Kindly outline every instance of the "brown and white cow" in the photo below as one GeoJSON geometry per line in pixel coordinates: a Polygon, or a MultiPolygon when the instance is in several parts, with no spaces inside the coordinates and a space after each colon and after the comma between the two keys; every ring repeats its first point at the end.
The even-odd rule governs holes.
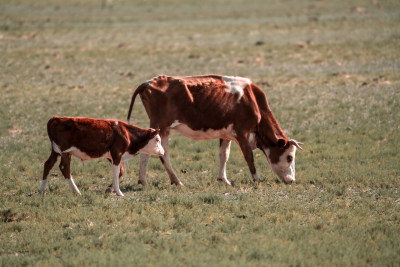
{"type": "MultiPolygon", "coordinates": [[[[162,75],[140,85],[133,94],[127,118],[129,123],[133,105],[136,97],[139,94],[150,120],[150,127],[160,129],[160,134],[165,154],[160,158],[170,178],[172,184],[182,184],[173,170],[169,159],[168,136],[171,129],[175,130],[185,136],[194,140],[220,139],[220,165],[218,179],[230,184],[226,176],[226,163],[229,157],[231,141],[235,141],[239,145],[247,163],[254,181],[260,180],[255,168],[252,150],[259,148],[263,151],[273,170],[283,182],[290,184],[295,180],[295,156],[296,148],[300,148],[301,143],[288,139],[280,127],[269,106],[265,93],[247,78],[216,75],[209,75],[186,77],[172,77],[162,75]]],[[[146,172],[149,156],[142,154],[139,173],[139,183],[146,185],[146,172]]]]}
{"type": "Polygon", "coordinates": [[[164,152],[159,134],[160,130],[145,129],[117,120],[93,119],[87,118],[59,117],[55,116],[48,121],[47,126],[48,135],[50,139],[52,147],[51,154],[44,165],[43,179],[40,189],[40,193],[45,190],[49,177],[50,172],[60,155],[61,156],[60,169],[63,175],[67,180],[73,192],[80,194],[79,190],[74,182],[70,172],[70,164],[72,155],[84,161],[85,160],[97,158],[106,158],[112,163],[114,176],[110,191],[114,190],[118,196],[124,196],[119,187],[119,179],[123,173],[121,162],[128,160],[138,153],[144,153],[151,155],[162,156],[164,152]]]}

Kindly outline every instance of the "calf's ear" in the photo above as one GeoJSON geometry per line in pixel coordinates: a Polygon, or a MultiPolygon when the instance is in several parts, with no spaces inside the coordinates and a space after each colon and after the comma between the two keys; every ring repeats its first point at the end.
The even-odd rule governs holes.
{"type": "Polygon", "coordinates": [[[155,129],[151,129],[152,133],[151,131],[151,136],[153,137],[160,133],[160,129],[154,130],[155,129]]]}

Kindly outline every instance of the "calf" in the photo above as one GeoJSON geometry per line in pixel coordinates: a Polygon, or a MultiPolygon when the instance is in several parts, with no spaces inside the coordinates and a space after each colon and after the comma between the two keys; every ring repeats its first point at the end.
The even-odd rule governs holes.
{"type": "Polygon", "coordinates": [[[162,156],[164,153],[161,143],[159,134],[160,130],[144,129],[126,123],[118,120],[112,120],[66,117],[52,117],[47,124],[47,131],[51,142],[52,148],[51,154],[44,165],[43,180],[40,188],[40,192],[44,191],[47,184],[50,172],[60,155],[61,156],[60,169],[63,175],[67,180],[73,192],[80,194],[79,190],[74,182],[70,172],[70,163],[72,155],[84,161],[85,160],[97,158],[106,158],[113,164],[113,182],[110,189],[115,191],[118,196],[124,196],[119,187],[119,179],[123,173],[121,162],[128,160],[139,153],[144,153],[150,155],[162,156]]]}
{"type": "MultiPolygon", "coordinates": [[[[165,154],[160,158],[170,178],[172,184],[182,184],[172,168],[169,157],[168,138],[171,129],[175,130],[185,136],[194,140],[220,139],[220,166],[218,179],[230,184],[226,176],[226,163],[229,157],[231,141],[236,142],[241,149],[250,170],[253,180],[259,180],[254,163],[252,150],[258,147],[263,151],[273,170],[284,183],[292,183],[295,179],[295,156],[296,148],[301,149],[300,143],[286,137],[273,114],[269,106],[265,93],[247,78],[216,75],[209,75],[185,77],[172,77],[162,75],[144,83],[137,88],[133,94],[127,118],[129,122],[136,96],[139,94],[150,120],[150,127],[160,129],[160,134],[165,154]]],[[[139,183],[146,185],[146,167],[150,157],[146,155],[141,155],[141,159],[139,175],[139,183]]]]}

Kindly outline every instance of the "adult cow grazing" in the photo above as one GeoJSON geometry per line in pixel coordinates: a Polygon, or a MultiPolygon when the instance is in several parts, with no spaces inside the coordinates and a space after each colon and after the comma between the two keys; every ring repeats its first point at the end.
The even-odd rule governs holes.
{"type": "MultiPolygon", "coordinates": [[[[265,93],[247,78],[216,75],[209,75],[185,77],[174,77],[162,75],[140,85],[133,94],[127,118],[129,123],[136,96],[139,94],[150,120],[150,128],[160,128],[160,134],[165,154],[160,158],[169,176],[171,184],[182,184],[172,168],[170,161],[168,143],[168,137],[171,129],[175,130],[185,136],[194,140],[220,139],[220,165],[218,179],[230,184],[226,175],[226,164],[229,156],[231,141],[235,141],[239,145],[247,163],[254,181],[260,180],[255,167],[252,150],[259,148],[263,151],[273,170],[283,182],[289,184],[295,181],[295,156],[296,148],[301,149],[300,143],[286,137],[273,114],[269,106],[265,93]]],[[[141,154],[139,176],[139,183],[146,185],[146,169],[148,164],[149,156],[141,154]]]]}
{"type": "Polygon", "coordinates": [[[44,166],[43,178],[40,190],[41,193],[45,190],[49,177],[50,172],[60,155],[61,156],[60,169],[63,175],[67,180],[71,188],[74,193],[81,194],[74,181],[70,172],[70,164],[72,155],[84,161],[85,160],[97,158],[106,158],[112,163],[114,176],[112,185],[110,187],[111,191],[115,191],[118,196],[124,196],[119,187],[119,179],[123,173],[121,162],[128,160],[138,153],[144,153],[151,155],[162,156],[164,152],[159,134],[160,130],[144,129],[126,123],[118,120],[112,120],[65,117],[53,117],[48,121],[47,128],[48,135],[52,145],[52,150],[50,155],[44,166]]]}

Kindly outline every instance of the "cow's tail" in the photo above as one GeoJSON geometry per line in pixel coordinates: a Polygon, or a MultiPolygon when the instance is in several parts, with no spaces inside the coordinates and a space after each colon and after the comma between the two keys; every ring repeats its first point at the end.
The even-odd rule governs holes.
{"type": "Polygon", "coordinates": [[[130,106],[128,112],[127,118],[127,122],[130,123],[131,115],[133,107],[136,97],[139,93],[141,93],[146,89],[147,85],[145,82],[144,84],[142,84],[137,88],[132,96],[130,106]]]}

